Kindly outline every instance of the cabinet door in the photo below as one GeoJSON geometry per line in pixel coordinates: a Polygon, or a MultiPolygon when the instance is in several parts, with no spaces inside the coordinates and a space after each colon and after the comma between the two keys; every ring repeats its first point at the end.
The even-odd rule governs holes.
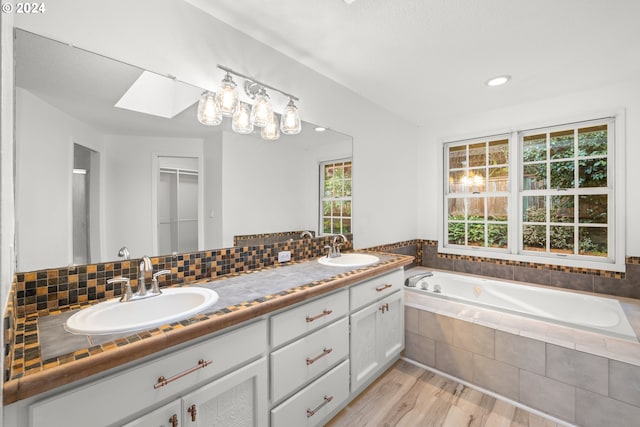
{"type": "Polygon", "coordinates": [[[356,391],[380,366],[380,361],[378,356],[380,343],[377,330],[377,320],[380,303],[375,303],[355,313],[350,317],[351,321],[351,392],[356,391]]]}
{"type": "Polygon", "coordinates": [[[403,292],[397,292],[378,301],[351,315],[351,393],[355,392],[374,374],[384,365],[398,355],[404,346],[404,321],[403,292]]]}
{"type": "Polygon", "coordinates": [[[268,422],[267,362],[265,357],[250,364],[198,389],[182,398],[182,405],[183,421],[181,425],[193,427],[210,426],[259,427],[266,427],[268,422]]]}
{"type": "Polygon", "coordinates": [[[381,303],[385,309],[379,311],[379,327],[381,342],[380,346],[381,356],[380,364],[384,365],[400,353],[404,347],[404,315],[403,292],[397,292],[382,300],[381,303]]]}
{"type": "Polygon", "coordinates": [[[178,399],[164,406],[161,407],[131,422],[124,425],[123,427],[169,427],[180,426],[181,408],[181,401],[178,399]]]}

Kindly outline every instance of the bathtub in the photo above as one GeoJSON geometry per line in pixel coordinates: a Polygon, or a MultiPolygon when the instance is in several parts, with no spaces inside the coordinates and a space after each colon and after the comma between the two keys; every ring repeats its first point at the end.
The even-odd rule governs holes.
{"type": "Polygon", "coordinates": [[[513,283],[493,279],[489,279],[445,272],[434,271],[426,273],[420,273],[406,279],[405,284],[407,290],[431,296],[493,309],[581,329],[639,342],[619,302],[615,299],[513,283]]]}

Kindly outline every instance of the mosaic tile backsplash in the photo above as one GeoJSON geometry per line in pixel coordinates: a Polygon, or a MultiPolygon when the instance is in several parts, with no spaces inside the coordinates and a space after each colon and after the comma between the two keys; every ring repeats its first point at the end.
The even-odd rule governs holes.
{"type": "MultiPolygon", "coordinates": [[[[640,299],[640,257],[626,257],[626,273],[618,273],[599,270],[576,268],[437,253],[437,241],[416,239],[408,241],[366,248],[366,250],[396,253],[413,256],[416,261],[407,267],[422,266],[513,280],[625,297],[640,299]]],[[[17,316],[26,316],[31,314],[46,315],[51,311],[70,306],[119,296],[122,292],[122,284],[107,285],[107,279],[119,276],[129,277],[135,290],[138,282],[138,259],[19,273],[15,275],[4,317],[5,366],[11,366],[10,344],[22,337],[31,337],[26,330],[16,334],[15,325],[17,316]]],[[[161,286],[194,281],[201,279],[235,274],[276,265],[279,251],[290,250],[294,262],[324,255],[326,245],[331,244],[332,236],[309,239],[297,239],[271,243],[151,258],[154,271],[169,269],[173,274],[159,278],[161,286]]],[[[269,239],[273,235],[253,235],[250,239],[269,239]]],[[[32,346],[29,342],[20,343],[26,353],[32,346]]],[[[343,250],[352,250],[352,236],[348,236],[349,242],[343,250]]],[[[25,322],[24,328],[38,327],[34,322],[25,322]]]]}
{"type": "MultiPolygon", "coordinates": [[[[15,275],[15,309],[18,316],[37,312],[43,314],[50,310],[73,304],[116,297],[122,294],[122,283],[107,284],[107,280],[120,276],[128,277],[134,290],[137,288],[139,271],[138,267],[139,259],[126,260],[21,273],[15,275]]],[[[333,236],[287,241],[271,244],[230,248],[156,257],[151,258],[154,271],[169,269],[173,274],[159,277],[160,285],[164,286],[248,271],[277,264],[278,251],[291,251],[291,259],[295,261],[321,256],[327,251],[323,248],[331,243],[333,236]]],[[[344,251],[352,248],[352,238],[348,235],[349,243],[343,246],[344,251]]]]}

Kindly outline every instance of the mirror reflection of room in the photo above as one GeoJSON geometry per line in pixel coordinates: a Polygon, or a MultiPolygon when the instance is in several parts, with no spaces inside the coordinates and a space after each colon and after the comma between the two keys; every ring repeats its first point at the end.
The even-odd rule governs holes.
{"type": "Polygon", "coordinates": [[[323,162],[352,158],[352,138],[330,129],[317,133],[315,125],[302,121],[302,132],[296,135],[281,135],[277,141],[265,141],[258,130],[245,135],[234,132],[228,119],[215,127],[202,125],[197,119],[197,106],[204,89],[22,30],[16,29],[15,45],[16,117],[16,245],[17,271],[29,271],[134,258],[233,247],[235,236],[308,230],[322,231],[318,212],[323,208],[318,196],[318,167],[323,162]],[[142,84],[157,87],[150,99],[136,95],[134,88],[142,84]],[[169,159],[192,164],[175,166],[169,159]],[[277,183],[278,187],[264,188],[265,183],[277,183]],[[159,96],[161,91],[170,91],[170,96],[159,96]],[[164,97],[176,100],[165,105],[164,97]],[[263,206],[271,207],[267,216],[263,206]]]}

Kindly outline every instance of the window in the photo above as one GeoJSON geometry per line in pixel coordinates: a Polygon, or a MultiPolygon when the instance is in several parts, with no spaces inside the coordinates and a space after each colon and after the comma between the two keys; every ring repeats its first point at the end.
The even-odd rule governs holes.
{"type": "Polygon", "coordinates": [[[352,164],[351,160],[325,162],[320,164],[320,192],[321,196],[320,205],[320,229],[322,234],[346,234],[351,233],[352,168],[352,164]]]}
{"type": "Polygon", "coordinates": [[[522,232],[522,251],[537,252],[552,254],[608,258],[612,241],[609,211],[613,189],[608,180],[609,132],[607,122],[576,127],[520,132],[522,172],[521,177],[522,232]]]}
{"type": "Polygon", "coordinates": [[[486,140],[475,140],[470,142],[451,144],[447,147],[448,172],[447,176],[448,184],[445,194],[447,213],[447,243],[451,245],[496,248],[506,249],[508,242],[508,209],[510,200],[509,189],[509,137],[502,136],[486,140]]]}
{"type": "Polygon", "coordinates": [[[577,262],[616,263],[615,253],[623,238],[621,232],[616,237],[614,224],[615,172],[613,168],[614,152],[614,119],[603,119],[548,128],[522,131],[487,138],[445,143],[444,148],[444,238],[441,245],[445,252],[468,254],[470,249],[500,258],[544,262],[541,257],[572,260],[558,263],[568,265],[577,262]]]}

